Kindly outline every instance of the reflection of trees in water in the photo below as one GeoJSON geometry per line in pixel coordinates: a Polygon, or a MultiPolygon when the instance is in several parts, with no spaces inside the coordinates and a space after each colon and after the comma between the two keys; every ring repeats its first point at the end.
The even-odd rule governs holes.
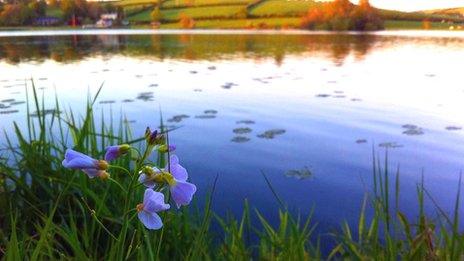
{"type": "MultiPolygon", "coordinates": [[[[395,45],[397,41],[419,41],[413,38],[388,37],[365,34],[324,34],[302,35],[249,35],[245,34],[215,35],[197,35],[193,34],[173,35],[158,35],[109,35],[87,36],[56,36],[34,37],[0,38],[0,59],[14,64],[27,60],[42,61],[50,59],[60,62],[73,62],[89,56],[119,54],[160,59],[168,58],[194,60],[207,60],[224,59],[236,57],[260,60],[271,58],[275,59],[276,64],[280,65],[288,55],[296,55],[319,56],[331,59],[335,64],[342,64],[348,56],[352,56],[356,59],[362,59],[367,55],[374,45],[378,48],[384,48],[395,45]]],[[[420,38],[420,41],[435,43],[439,41],[444,44],[453,40],[420,38]]]]}

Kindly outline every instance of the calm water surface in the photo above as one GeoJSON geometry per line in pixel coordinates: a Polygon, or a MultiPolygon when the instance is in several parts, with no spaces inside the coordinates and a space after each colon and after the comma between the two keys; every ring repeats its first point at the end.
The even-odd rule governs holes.
{"type": "Polygon", "coordinates": [[[10,134],[12,121],[18,121],[24,128],[25,110],[25,79],[32,78],[46,99],[47,107],[53,108],[55,92],[65,107],[83,110],[87,92],[94,93],[103,82],[104,87],[96,107],[97,111],[112,112],[117,117],[122,110],[131,122],[135,133],[140,136],[147,125],[155,127],[159,121],[159,107],[170,125],[183,127],[174,132],[171,138],[178,146],[177,153],[199,187],[200,198],[206,194],[217,174],[219,179],[214,201],[216,211],[240,213],[245,198],[269,217],[276,217],[278,204],[260,173],[265,172],[277,192],[293,211],[307,214],[314,207],[314,218],[322,228],[336,227],[340,220],[356,221],[360,205],[365,192],[371,187],[372,149],[383,156],[387,146],[392,169],[400,166],[403,211],[414,217],[415,187],[423,171],[426,186],[439,204],[446,210],[452,209],[460,172],[464,167],[464,88],[463,80],[464,56],[464,34],[390,32],[379,35],[315,34],[190,34],[119,35],[113,30],[110,35],[25,36],[13,37],[4,32],[0,38],[0,118],[2,127],[10,134]]]}

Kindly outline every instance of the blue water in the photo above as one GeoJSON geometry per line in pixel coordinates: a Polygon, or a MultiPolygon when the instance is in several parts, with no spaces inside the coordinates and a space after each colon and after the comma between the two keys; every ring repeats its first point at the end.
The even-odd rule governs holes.
{"type": "MultiPolygon", "coordinates": [[[[464,56],[464,34],[441,32],[389,32],[371,35],[353,34],[264,34],[220,32],[195,34],[176,32],[138,35],[115,31],[100,31],[85,35],[51,36],[46,33],[34,36],[0,35],[0,105],[9,106],[10,100],[25,101],[25,85],[30,87],[29,78],[33,78],[49,108],[53,108],[55,93],[64,107],[83,111],[87,93],[94,93],[104,81],[104,87],[95,110],[116,116],[122,111],[132,123],[135,135],[142,135],[147,126],[158,126],[160,107],[165,120],[184,114],[190,116],[179,122],[168,122],[169,125],[182,126],[170,135],[182,163],[188,170],[191,178],[199,187],[197,197],[202,203],[218,174],[213,207],[219,213],[230,212],[240,216],[245,199],[271,220],[277,217],[279,204],[262,175],[266,175],[279,196],[292,211],[306,216],[314,209],[313,220],[325,231],[338,227],[342,219],[354,223],[358,218],[363,197],[372,189],[372,150],[383,161],[386,148],[378,145],[389,141],[389,166],[394,174],[399,166],[401,175],[400,209],[412,218],[416,213],[416,187],[423,173],[426,188],[444,210],[452,211],[460,173],[464,166],[464,112],[464,86],[461,81],[464,56]],[[257,136],[273,128],[286,131],[269,140],[257,136]],[[289,170],[300,170],[306,168],[312,174],[308,177],[287,176],[289,170]],[[250,127],[251,133],[237,135],[232,131],[241,127],[250,127]],[[236,136],[245,137],[244,142],[231,141],[236,136]],[[409,133],[406,124],[418,126],[409,133]],[[236,123],[244,120],[253,120],[254,124],[236,123]],[[202,115],[214,115],[214,118],[196,118],[202,115]],[[206,109],[218,112],[204,114],[206,109]]],[[[13,120],[25,127],[25,103],[0,109],[1,126],[10,134],[13,120]]],[[[432,215],[435,209],[428,199],[428,210],[432,215]]]]}

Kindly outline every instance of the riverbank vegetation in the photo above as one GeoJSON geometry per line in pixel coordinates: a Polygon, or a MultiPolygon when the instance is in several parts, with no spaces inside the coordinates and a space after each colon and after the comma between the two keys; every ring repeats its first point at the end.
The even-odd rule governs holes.
{"type": "MultiPolygon", "coordinates": [[[[459,214],[461,181],[456,186],[456,198],[454,211],[449,213],[436,205],[436,214],[431,218],[424,210],[426,204],[436,204],[422,182],[417,185],[417,201],[418,213],[404,214],[411,206],[400,206],[400,169],[390,170],[387,153],[384,162],[380,164],[380,157],[373,155],[373,182],[366,194],[356,226],[346,223],[320,234],[316,233],[317,221],[308,216],[299,216],[287,210],[284,199],[280,198],[264,174],[263,179],[276,197],[268,199],[280,202],[279,220],[268,220],[256,209],[245,201],[242,215],[225,217],[216,215],[212,210],[216,193],[215,187],[220,175],[211,184],[207,198],[197,198],[191,207],[160,213],[164,228],[157,230],[147,230],[141,222],[135,222],[135,207],[142,199],[143,186],[134,186],[134,176],[124,171],[135,166],[129,162],[152,141],[149,137],[133,137],[128,121],[122,117],[118,120],[99,118],[93,107],[99,96],[89,97],[83,115],[64,109],[56,99],[55,110],[46,110],[34,87],[30,91],[25,124],[16,123],[10,127],[14,129],[14,136],[4,136],[0,158],[0,253],[3,260],[53,260],[57,259],[102,260],[157,260],[161,259],[180,260],[247,260],[254,259],[275,260],[348,259],[373,260],[458,260],[464,258],[464,235],[461,231],[459,214]],[[111,177],[89,179],[83,172],[63,167],[63,161],[67,149],[71,148],[98,159],[104,158],[107,146],[116,144],[127,144],[134,149],[118,156],[107,171],[111,177]],[[132,189],[136,192],[133,197],[127,197],[126,189],[132,189]],[[129,211],[121,206],[134,206],[129,211]]],[[[160,131],[166,138],[175,135],[175,130],[166,130],[161,123],[146,122],[152,126],[160,125],[160,131]]],[[[157,164],[162,164],[155,154],[147,157],[157,164]]],[[[318,211],[318,206],[314,206],[312,211],[318,211]]],[[[192,177],[199,174],[190,172],[192,177]]]]}
{"type": "Polygon", "coordinates": [[[389,29],[390,24],[402,23],[404,28],[415,29],[437,29],[462,28],[464,17],[460,10],[439,10],[423,12],[405,12],[377,9],[369,5],[368,1],[364,0],[357,6],[345,1],[337,0],[335,4],[308,0],[297,0],[293,1],[281,0],[166,0],[125,0],[98,2],[82,0],[55,0],[47,2],[41,1],[22,0],[0,2],[0,26],[74,26],[93,25],[100,20],[102,14],[117,14],[118,18],[110,26],[144,26],[158,28],[185,28],[183,20],[189,19],[188,28],[269,29],[310,28],[336,30],[347,29],[354,30],[377,29],[383,28],[380,21],[385,21],[385,28],[389,29]],[[334,4],[345,9],[333,12],[334,4]],[[431,26],[424,26],[424,21],[431,26]],[[364,23],[369,24],[365,29],[364,23]],[[344,21],[349,17],[350,21],[344,21]],[[322,18],[320,12],[324,13],[322,18]]]}

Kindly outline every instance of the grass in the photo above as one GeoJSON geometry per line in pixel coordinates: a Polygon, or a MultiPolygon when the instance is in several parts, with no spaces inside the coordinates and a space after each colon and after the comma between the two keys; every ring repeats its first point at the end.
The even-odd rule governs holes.
{"type": "Polygon", "coordinates": [[[47,16],[49,16],[61,18],[63,15],[63,13],[61,9],[57,7],[49,7],[51,8],[47,8],[46,13],[47,16]]]}
{"type": "MultiPolygon", "coordinates": [[[[180,20],[181,14],[184,14],[191,18],[196,20],[211,19],[228,19],[236,17],[242,11],[244,7],[240,5],[228,5],[226,6],[200,7],[190,8],[166,9],[161,9],[162,19],[165,22],[176,22],[180,20]]],[[[139,13],[135,15],[128,18],[130,21],[147,22],[151,21],[151,15],[152,9],[146,9],[148,10],[139,13]]]]}
{"type": "Polygon", "coordinates": [[[142,5],[153,5],[158,4],[158,1],[156,0],[124,0],[122,1],[118,1],[110,2],[113,4],[117,6],[125,6],[142,5]]]}
{"type": "Polygon", "coordinates": [[[208,6],[213,6],[224,5],[222,6],[231,5],[246,5],[253,1],[251,0],[166,0],[168,1],[163,1],[161,5],[161,8],[165,9],[174,8],[193,7],[208,6]]]}
{"type": "MultiPolygon", "coordinates": [[[[298,27],[302,19],[296,18],[265,18],[259,19],[233,19],[225,20],[227,19],[209,20],[203,20],[195,22],[195,28],[206,29],[213,29],[217,28],[224,29],[230,29],[253,28],[263,27],[267,28],[298,27]]],[[[180,28],[180,24],[176,23],[161,24],[161,29],[176,29],[180,28]]]]}
{"type": "MultiPolygon", "coordinates": [[[[423,22],[419,21],[402,21],[392,20],[389,20],[385,21],[385,28],[388,30],[418,30],[423,29],[423,22]]],[[[430,25],[432,30],[448,30],[450,26],[449,24],[445,23],[435,22],[431,22],[430,25]]]]}
{"type": "MultiPolygon", "coordinates": [[[[46,260],[65,259],[88,260],[247,260],[318,260],[322,259],[349,260],[462,260],[464,256],[464,234],[459,231],[459,219],[461,181],[456,186],[457,191],[454,211],[448,214],[436,205],[437,217],[431,220],[424,211],[427,202],[435,202],[422,183],[417,185],[417,204],[419,211],[414,219],[408,219],[404,212],[411,206],[400,206],[400,169],[390,170],[387,153],[383,164],[373,152],[373,185],[366,195],[357,226],[349,226],[346,222],[328,238],[314,233],[317,224],[311,220],[311,216],[294,218],[282,203],[277,224],[272,224],[256,209],[244,202],[243,216],[237,218],[216,216],[210,209],[214,201],[216,179],[211,185],[210,192],[203,207],[193,206],[176,211],[164,212],[164,230],[148,231],[135,219],[132,211],[126,212],[122,206],[134,206],[142,200],[137,196],[129,197],[117,186],[109,181],[88,178],[83,173],[62,168],[61,162],[66,148],[72,148],[101,159],[106,145],[128,143],[137,148],[144,147],[144,138],[132,137],[132,131],[124,117],[113,119],[110,113],[105,119],[105,112],[95,112],[93,106],[100,92],[89,98],[82,114],[64,109],[55,97],[55,113],[45,115],[43,102],[34,88],[28,90],[26,128],[21,129],[16,123],[11,127],[16,131],[14,137],[4,136],[4,147],[0,153],[0,253],[5,260],[46,260]],[[330,242],[336,245],[326,253],[321,253],[321,249],[330,242]],[[31,117],[33,111],[37,111],[37,117],[31,117]],[[255,235],[256,241],[250,240],[250,235],[255,235]],[[257,224],[252,221],[252,217],[259,219],[257,224]],[[219,230],[211,229],[218,224],[219,230]],[[101,121],[95,117],[101,114],[101,121]]],[[[120,183],[123,188],[130,188],[132,176],[120,171],[119,167],[128,167],[132,154],[122,158],[114,163],[118,168],[111,169],[112,178],[120,183]]],[[[272,184],[267,183],[273,192],[272,184]]],[[[143,188],[135,187],[138,192],[143,188]]]]}
{"type": "Polygon", "coordinates": [[[267,0],[262,2],[250,9],[250,15],[256,17],[294,17],[296,16],[300,17],[307,13],[309,9],[319,5],[319,4],[311,0],[267,0]]]}

